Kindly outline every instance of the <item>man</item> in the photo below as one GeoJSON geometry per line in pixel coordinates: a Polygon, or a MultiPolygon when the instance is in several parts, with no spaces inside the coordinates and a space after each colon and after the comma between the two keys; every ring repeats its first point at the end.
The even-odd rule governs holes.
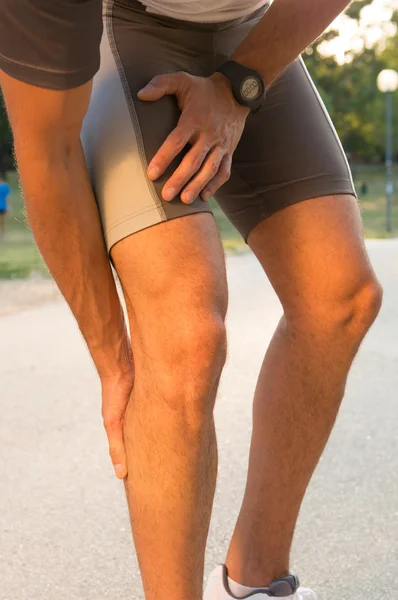
{"type": "Polygon", "coordinates": [[[103,394],[103,415],[116,475],[125,479],[133,532],[147,600],[198,600],[202,599],[203,560],[216,478],[217,453],[212,409],[225,357],[226,280],[222,247],[207,201],[213,194],[258,258],[281,300],[285,312],[265,357],[254,400],[254,424],[247,489],[225,564],[213,572],[204,599],[287,597],[292,600],[315,599],[315,593],[301,588],[289,571],[289,552],[302,498],[332,428],[353,357],[380,307],[381,292],[364,248],[360,217],[348,165],[337,136],[299,55],[348,4],[347,0],[275,0],[270,7],[261,0],[144,0],[106,0],[103,6],[104,32],[99,55],[102,26],[100,0],[1,0],[0,49],[1,81],[13,130],[29,220],[42,254],[77,319],[99,373],[103,394]],[[111,272],[107,250],[120,278],[128,307],[131,347],[111,272]],[[91,95],[91,80],[101,64],[91,95]],[[94,197],[98,202],[106,246],[94,197]]]}
{"type": "Polygon", "coordinates": [[[10,194],[10,188],[6,181],[0,175],[0,240],[5,234],[5,229],[6,217],[8,210],[8,198],[10,194]]]}

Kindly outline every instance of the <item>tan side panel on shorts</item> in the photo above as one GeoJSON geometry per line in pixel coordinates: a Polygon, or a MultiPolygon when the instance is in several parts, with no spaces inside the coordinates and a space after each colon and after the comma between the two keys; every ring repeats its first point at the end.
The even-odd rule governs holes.
{"type": "Polygon", "coordinates": [[[135,109],[133,105],[128,106],[128,92],[123,86],[123,73],[120,73],[115,58],[116,48],[112,39],[112,32],[105,19],[105,28],[101,44],[101,68],[94,81],[91,103],[83,125],[82,140],[88,168],[93,188],[99,207],[108,250],[118,241],[124,237],[149,226],[162,222],[165,218],[161,205],[156,200],[156,191],[151,189],[151,184],[146,177],[146,162],[140,150],[140,141],[134,128],[130,111],[135,109]]]}

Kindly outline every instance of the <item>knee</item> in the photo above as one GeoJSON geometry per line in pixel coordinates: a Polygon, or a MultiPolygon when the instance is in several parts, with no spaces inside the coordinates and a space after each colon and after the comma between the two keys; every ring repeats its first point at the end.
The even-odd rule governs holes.
{"type": "Polygon", "coordinates": [[[225,324],[221,316],[215,315],[209,315],[198,319],[194,319],[186,331],[182,332],[177,330],[175,339],[173,344],[174,352],[173,350],[175,364],[179,365],[183,374],[184,372],[190,375],[191,380],[197,380],[198,386],[209,385],[213,385],[218,379],[225,362],[226,356],[226,331],[225,324]]]}
{"type": "Polygon", "coordinates": [[[304,326],[306,330],[328,338],[331,342],[340,340],[344,338],[356,345],[360,343],[379,313],[381,307],[383,293],[382,288],[376,277],[372,274],[365,280],[357,284],[330,290],[326,297],[313,298],[300,309],[293,311],[291,322],[300,322],[300,327],[304,326]]]}
{"type": "Polygon", "coordinates": [[[354,342],[361,341],[378,315],[382,302],[382,287],[376,278],[373,276],[366,281],[359,285],[349,294],[340,301],[335,302],[334,310],[330,318],[331,326],[338,331],[350,337],[354,342]]]}
{"type": "Polygon", "coordinates": [[[217,386],[226,358],[226,329],[222,316],[209,314],[189,318],[174,318],[168,325],[167,329],[158,340],[158,347],[142,353],[143,361],[141,373],[136,372],[136,382],[140,386],[144,378],[146,390],[139,394],[142,398],[155,395],[156,409],[173,416],[173,418],[183,419],[187,426],[197,426],[212,417],[217,386]],[[149,355],[152,360],[147,360],[149,355]]]}
{"type": "Polygon", "coordinates": [[[383,290],[381,285],[375,276],[372,276],[363,284],[357,288],[352,298],[347,302],[347,306],[345,312],[343,324],[346,328],[361,338],[366,334],[378,315],[382,304],[383,294],[383,290]]]}

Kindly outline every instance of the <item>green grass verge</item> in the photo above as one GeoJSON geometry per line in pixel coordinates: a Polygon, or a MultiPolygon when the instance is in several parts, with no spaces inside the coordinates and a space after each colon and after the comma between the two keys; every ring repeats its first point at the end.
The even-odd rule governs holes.
{"type": "MultiPolygon", "coordinates": [[[[0,279],[21,278],[26,277],[34,273],[49,275],[46,267],[38,252],[25,218],[23,203],[19,189],[16,174],[10,172],[8,181],[12,189],[11,202],[11,213],[8,217],[7,222],[6,238],[0,241],[0,279]]],[[[353,165],[353,175],[358,191],[363,181],[367,182],[368,190],[367,195],[360,195],[360,203],[366,237],[383,237],[398,236],[398,168],[394,168],[393,225],[393,232],[388,234],[385,230],[385,179],[383,166],[362,166],[353,165]]],[[[227,254],[243,252],[248,248],[238,233],[226,218],[215,202],[210,200],[227,254]]]]}
{"type": "Polygon", "coordinates": [[[385,171],[383,167],[377,165],[373,166],[354,165],[352,168],[354,180],[358,191],[362,217],[364,225],[365,236],[369,238],[383,238],[396,237],[398,234],[398,166],[394,166],[393,175],[394,192],[392,198],[392,233],[386,232],[386,209],[385,186],[385,171]],[[360,193],[361,184],[366,181],[368,188],[368,193],[364,195],[360,193]]]}
{"type": "Polygon", "coordinates": [[[12,190],[10,201],[11,211],[7,216],[6,227],[6,235],[4,239],[0,241],[0,279],[24,278],[35,273],[48,275],[47,269],[40,255],[34,242],[32,234],[27,224],[24,209],[23,203],[18,185],[16,173],[10,173],[8,177],[8,182],[12,190]]]}

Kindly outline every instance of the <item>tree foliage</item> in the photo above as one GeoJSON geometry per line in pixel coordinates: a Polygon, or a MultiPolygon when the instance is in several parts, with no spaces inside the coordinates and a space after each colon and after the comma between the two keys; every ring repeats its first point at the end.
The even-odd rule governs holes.
{"type": "MultiPolygon", "coordinates": [[[[376,81],[380,70],[387,68],[398,69],[398,35],[391,37],[383,49],[377,46],[370,48],[365,47],[362,52],[354,54],[351,61],[340,66],[333,57],[320,56],[319,47],[324,40],[333,38],[338,32],[330,31],[314,43],[305,59],[308,68],[331,115],[346,151],[355,157],[364,160],[382,160],[384,152],[385,126],[385,99],[378,89],[376,81]]],[[[346,15],[359,21],[361,10],[372,0],[357,0],[350,5],[346,15]]],[[[398,136],[398,93],[394,97],[394,130],[398,136]]],[[[394,14],[393,22],[398,22],[398,14],[394,14]]],[[[395,145],[398,151],[398,138],[395,145]]]]}

